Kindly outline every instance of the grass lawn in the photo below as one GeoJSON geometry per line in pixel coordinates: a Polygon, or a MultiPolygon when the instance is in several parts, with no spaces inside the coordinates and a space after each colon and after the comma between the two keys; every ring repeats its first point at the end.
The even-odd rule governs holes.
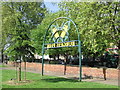
{"type": "MultiPolygon", "coordinates": [[[[11,78],[15,78],[15,71],[13,70],[3,70],[2,73],[2,87],[5,88],[118,88],[117,86],[109,85],[102,84],[90,82],[79,82],[76,80],[68,79],[59,77],[49,76],[43,76],[43,77],[39,74],[27,72],[27,80],[31,80],[31,82],[24,85],[8,85],[4,82],[11,80],[11,78]]],[[[22,72],[22,78],[24,73],[25,72],[22,72]]]]}
{"type": "Polygon", "coordinates": [[[0,67],[8,67],[6,65],[0,64],[0,67]]]}

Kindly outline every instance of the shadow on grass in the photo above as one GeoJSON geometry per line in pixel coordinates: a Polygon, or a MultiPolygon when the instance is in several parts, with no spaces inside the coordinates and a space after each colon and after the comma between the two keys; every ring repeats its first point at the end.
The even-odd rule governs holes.
{"type": "Polygon", "coordinates": [[[64,78],[48,78],[44,79],[40,79],[47,82],[53,82],[53,83],[65,81],[63,82],[80,82],[77,80],[70,79],[64,78]]]}

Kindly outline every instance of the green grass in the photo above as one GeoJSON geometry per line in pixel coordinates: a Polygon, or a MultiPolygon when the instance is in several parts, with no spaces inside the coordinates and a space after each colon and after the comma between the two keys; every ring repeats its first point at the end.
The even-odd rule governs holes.
{"type": "MultiPolygon", "coordinates": [[[[2,85],[3,88],[118,88],[117,86],[102,84],[90,82],[85,82],[81,81],[83,82],[79,82],[76,80],[68,79],[59,77],[49,76],[43,76],[43,77],[39,74],[27,72],[27,78],[28,80],[32,80],[32,82],[25,85],[8,85],[3,82],[8,81],[12,78],[15,78],[15,71],[13,70],[3,70],[2,73],[2,77],[3,75],[2,80],[3,84],[2,85]]],[[[22,71],[22,76],[23,78],[23,74],[24,74],[22,71]]]]}
{"type": "Polygon", "coordinates": [[[0,67],[8,67],[5,65],[1,64],[0,67]]]}

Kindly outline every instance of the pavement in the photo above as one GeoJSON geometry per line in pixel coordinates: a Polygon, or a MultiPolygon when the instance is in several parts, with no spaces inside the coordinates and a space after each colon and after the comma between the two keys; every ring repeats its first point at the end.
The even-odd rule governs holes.
{"type": "MultiPolygon", "coordinates": [[[[87,81],[87,82],[95,82],[96,83],[108,84],[108,85],[116,85],[116,86],[120,86],[118,85],[118,80],[115,79],[107,79],[107,80],[104,80],[103,78],[95,78],[94,76],[93,78],[86,78],[84,76],[82,77],[82,81],[87,81]]],[[[49,75],[50,76],[64,77],[64,78],[69,78],[69,79],[79,79],[79,75],[76,75],[74,73],[73,74],[67,74],[65,75],[63,73],[58,73],[58,72],[50,72],[50,71],[49,72],[44,72],[44,75],[49,75]]],[[[41,70],[37,70],[33,68],[27,68],[27,72],[38,73],[41,74],[41,70]]],[[[7,67],[0,67],[0,70],[3,70],[3,69],[16,70],[16,68],[12,66],[7,66],[7,67]]],[[[22,68],[22,71],[24,71],[24,69],[22,68]]],[[[119,82],[120,82],[120,81],[119,82]]],[[[120,84],[120,83],[119,84],[120,84]]]]}

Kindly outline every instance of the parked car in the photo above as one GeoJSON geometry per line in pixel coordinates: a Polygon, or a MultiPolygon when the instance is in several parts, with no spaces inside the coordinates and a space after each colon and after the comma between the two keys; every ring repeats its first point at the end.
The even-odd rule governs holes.
{"type": "Polygon", "coordinates": [[[118,48],[107,48],[106,51],[107,52],[103,55],[97,58],[95,58],[99,61],[98,64],[100,66],[113,67],[117,68],[116,67],[118,66],[119,56],[118,52],[118,48]]]}

